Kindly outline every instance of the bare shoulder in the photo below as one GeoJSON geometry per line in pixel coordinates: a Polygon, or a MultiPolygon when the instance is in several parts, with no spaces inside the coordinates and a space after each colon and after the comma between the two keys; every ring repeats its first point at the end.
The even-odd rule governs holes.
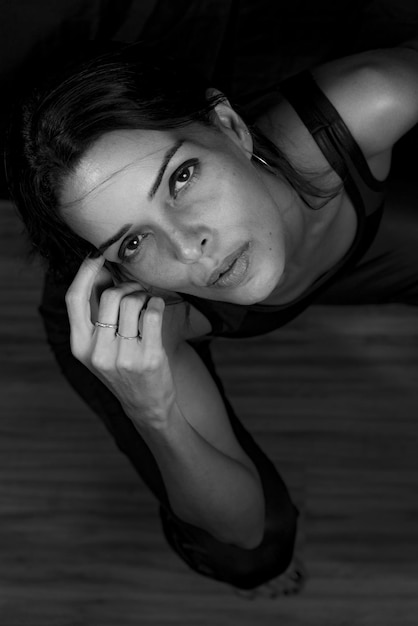
{"type": "Polygon", "coordinates": [[[386,152],[391,150],[396,141],[418,122],[418,52],[412,48],[401,47],[397,48],[376,50],[347,57],[318,66],[311,72],[319,86],[338,111],[367,158],[386,152]]]}

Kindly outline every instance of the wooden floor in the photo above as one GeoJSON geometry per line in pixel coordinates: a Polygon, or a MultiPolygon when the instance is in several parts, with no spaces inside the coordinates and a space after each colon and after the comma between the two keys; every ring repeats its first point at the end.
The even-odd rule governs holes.
{"type": "Polygon", "coordinates": [[[217,343],[215,355],[238,414],[281,470],[303,515],[297,549],[310,574],[303,594],[290,598],[248,600],[235,596],[230,588],[193,573],[167,548],[159,528],[156,504],[93,414],[78,399],[57,370],[47,348],[36,310],[40,286],[40,270],[22,263],[19,227],[9,204],[0,205],[1,354],[0,523],[0,625],[5,626],[187,626],[265,625],[270,626],[417,626],[418,616],[418,317],[415,309],[399,306],[352,308],[313,308],[286,328],[256,340],[217,343]]]}

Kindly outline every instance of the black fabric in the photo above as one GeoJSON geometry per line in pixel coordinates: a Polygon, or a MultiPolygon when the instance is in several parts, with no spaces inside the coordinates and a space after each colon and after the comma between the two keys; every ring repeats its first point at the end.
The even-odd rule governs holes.
{"type": "MultiPolygon", "coordinates": [[[[415,208],[398,199],[399,190],[393,203],[390,195],[376,236],[371,246],[352,270],[348,272],[319,295],[316,304],[345,305],[371,305],[396,303],[418,306],[418,213],[415,208]]],[[[406,198],[416,196],[416,186],[406,198]]]]}
{"type": "Polygon", "coordinates": [[[205,315],[212,323],[213,335],[232,338],[256,336],[270,332],[291,321],[317,299],[325,290],[352,270],[371,245],[376,235],[382,215],[385,189],[385,183],[374,178],[359,147],[339,114],[317,85],[309,72],[304,72],[283,82],[279,90],[293,107],[315,140],[329,163],[343,181],[345,189],[354,207],[357,217],[357,232],[351,248],[337,264],[328,272],[315,281],[307,291],[291,303],[283,305],[262,305],[258,304],[247,306],[230,303],[207,300],[186,294],[182,294],[184,298],[205,315]]]}

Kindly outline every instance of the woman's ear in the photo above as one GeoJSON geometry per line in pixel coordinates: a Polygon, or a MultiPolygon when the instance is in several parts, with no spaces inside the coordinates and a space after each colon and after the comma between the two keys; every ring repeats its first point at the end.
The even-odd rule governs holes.
{"type": "Polygon", "coordinates": [[[251,134],[247,126],[239,115],[231,106],[227,98],[218,90],[210,87],[206,92],[206,96],[208,100],[212,98],[219,98],[219,100],[212,110],[212,121],[214,125],[232,139],[243,151],[251,159],[253,150],[253,142],[251,134]]]}

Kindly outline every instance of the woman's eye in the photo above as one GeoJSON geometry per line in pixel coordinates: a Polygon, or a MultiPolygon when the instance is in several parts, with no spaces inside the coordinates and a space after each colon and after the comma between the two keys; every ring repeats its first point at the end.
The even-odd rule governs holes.
{"type": "Polygon", "coordinates": [[[119,257],[123,260],[126,260],[136,255],[140,249],[142,245],[143,240],[145,239],[146,235],[137,234],[125,241],[119,253],[119,257]]]}
{"type": "Polygon", "coordinates": [[[194,178],[196,173],[197,165],[196,161],[192,161],[183,165],[174,173],[170,182],[171,192],[175,199],[179,193],[189,185],[194,178]]]}

